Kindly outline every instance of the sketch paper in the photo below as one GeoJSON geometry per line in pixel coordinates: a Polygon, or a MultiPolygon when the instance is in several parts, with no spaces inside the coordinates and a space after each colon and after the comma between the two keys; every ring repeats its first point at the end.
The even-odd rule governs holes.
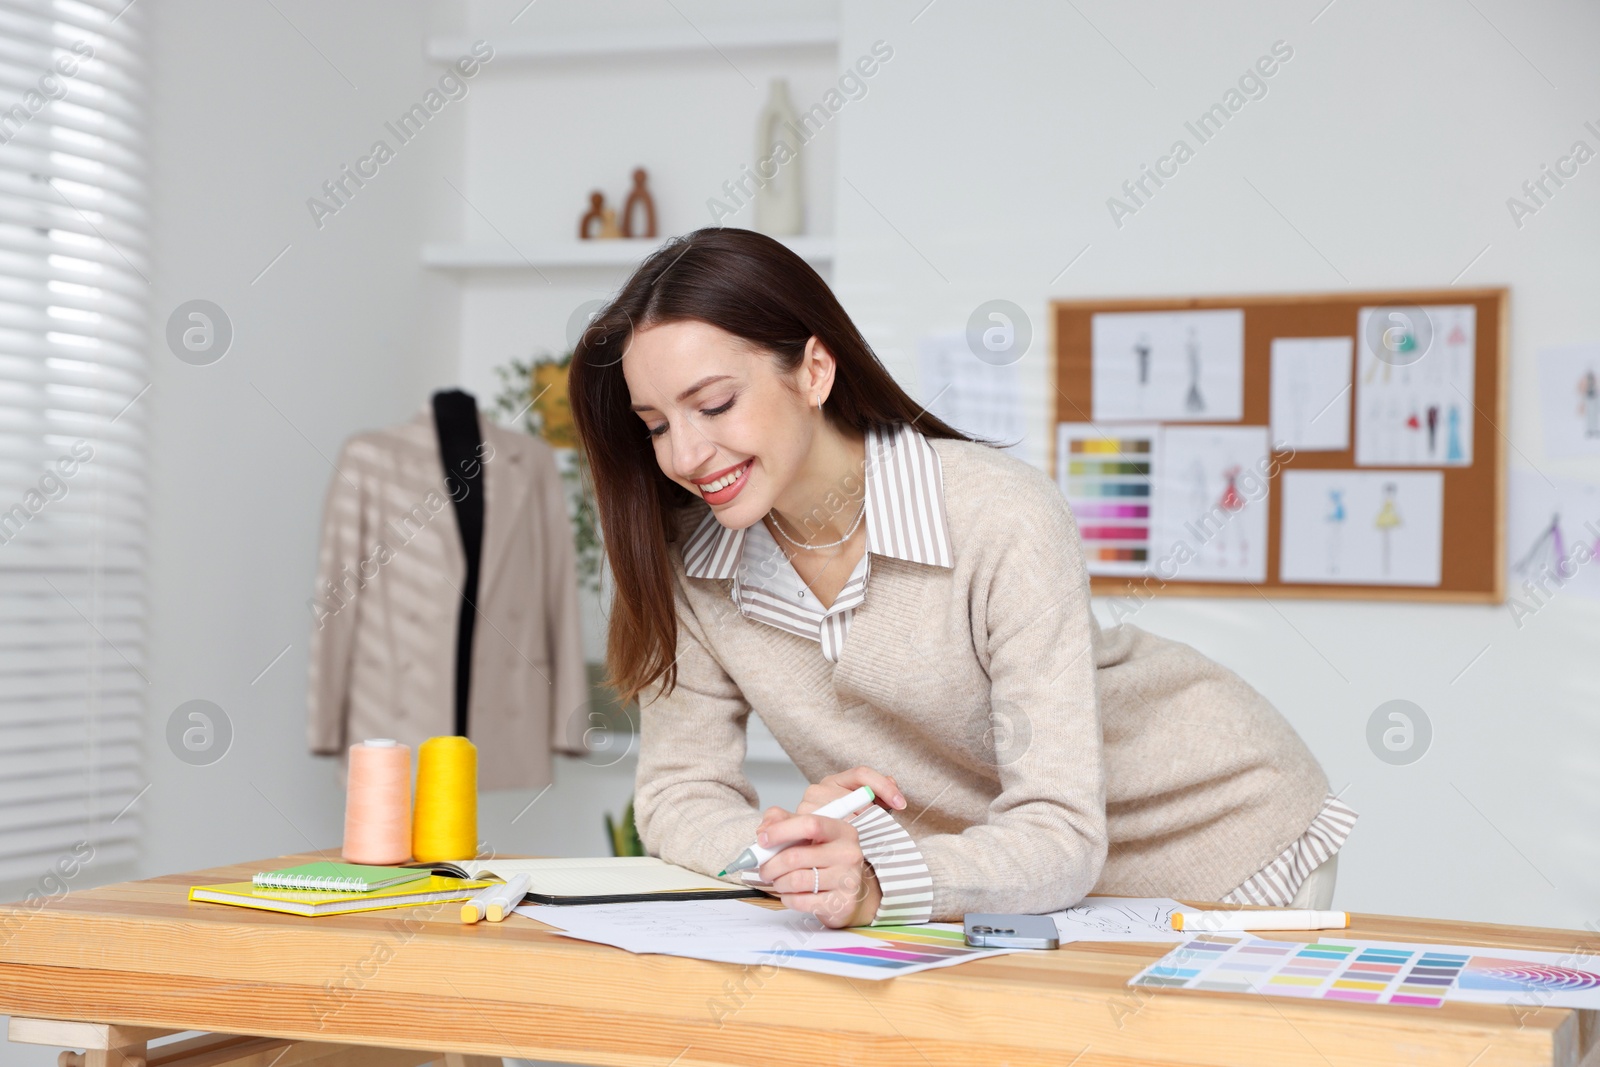
{"type": "Polygon", "coordinates": [[[1600,342],[1545,349],[1540,354],[1540,405],[1546,456],[1553,459],[1600,455],[1600,342]]]}
{"type": "Polygon", "coordinates": [[[1437,471],[1286,470],[1282,477],[1281,547],[1279,581],[1305,583],[1422,586],[1439,586],[1442,566],[1443,474],[1437,471]]]}
{"type": "Polygon", "coordinates": [[[1123,941],[1138,942],[1180,942],[1193,937],[1192,932],[1186,934],[1172,929],[1171,914],[1182,907],[1177,901],[1169,898],[1133,898],[1090,896],[1078,905],[1050,915],[1058,927],[1061,942],[1076,941],[1099,942],[1123,941]]]}
{"type": "Polygon", "coordinates": [[[1092,417],[1097,423],[1104,420],[1235,421],[1243,417],[1243,346],[1244,312],[1240,308],[1201,311],[1103,312],[1092,315],[1092,417]]]}
{"type": "Polygon", "coordinates": [[[1475,306],[1425,306],[1428,322],[1419,326],[1391,308],[1366,307],[1358,310],[1357,337],[1355,461],[1360,466],[1467,466],[1472,464],[1475,362],[1475,306]],[[1407,345],[1425,346],[1421,356],[1407,365],[1396,365],[1410,357],[1403,351],[1407,345]],[[1373,339],[1381,339],[1393,355],[1380,359],[1373,339]]]}
{"type": "Polygon", "coordinates": [[[1137,576],[1145,574],[1150,562],[1155,516],[1155,472],[1158,468],[1159,428],[1154,425],[1097,427],[1091,424],[1063,423],[1058,425],[1056,466],[1058,484],[1074,515],[1087,572],[1092,575],[1137,576]]]}
{"type": "Polygon", "coordinates": [[[760,967],[780,966],[850,978],[879,980],[1008,953],[1011,949],[978,949],[967,947],[961,927],[945,923],[829,930],[807,913],[766,907],[740,900],[691,901],[569,906],[520,905],[515,912],[551,926],[571,938],[610,945],[641,954],[663,954],[760,967]]]}
{"type": "Polygon", "coordinates": [[[1271,350],[1271,435],[1274,449],[1295,451],[1346,451],[1350,446],[1350,422],[1353,338],[1347,337],[1320,337],[1316,338],[1274,338],[1271,350]]]}
{"type": "Polygon", "coordinates": [[[1167,426],[1162,428],[1160,448],[1163,461],[1158,474],[1156,555],[1169,560],[1160,576],[1169,579],[1260,582],[1266,578],[1270,454],[1267,427],[1167,426]]]}
{"type": "Polygon", "coordinates": [[[952,333],[920,338],[918,346],[920,400],[934,416],[969,434],[1004,444],[1009,452],[1025,461],[1038,464],[1039,459],[1027,436],[1027,428],[1021,401],[1020,369],[1018,364],[995,365],[981,360],[970,351],[965,333],[952,333]]]}
{"type": "Polygon", "coordinates": [[[1508,531],[1508,588],[1514,612],[1518,604],[1531,611],[1553,596],[1570,594],[1600,600],[1600,498],[1600,485],[1562,480],[1551,482],[1535,471],[1515,466],[1510,472],[1508,531]]]}
{"type": "Polygon", "coordinates": [[[1447,1001],[1524,1006],[1530,1012],[1543,1007],[1600,1008],[1600,960],[1585,954],[1492,949],[1464,946],[1358,941],[1328,938],[1302,943],[1239,935],[1206,934],[1189,941],[1131,979],[1129,986],[1188,989],[1435,1008],[1447,1001]]]}

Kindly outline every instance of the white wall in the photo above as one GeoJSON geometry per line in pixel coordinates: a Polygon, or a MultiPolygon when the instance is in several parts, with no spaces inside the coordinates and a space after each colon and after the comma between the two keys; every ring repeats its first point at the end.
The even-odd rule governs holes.
{"type": "MultiPolygon", "coordinates": [[[[1141,296],[1507,284],[1512,288],[1510,461],[1557,477],[1600,477],[1600,465],[1545,460],[1536,406],[1536,349],[1549,344],[1600,339],[1599,164],[1591,164],[1519,231],[1504,201],[1581,136],[1600,148],[1581,122],[1600,119],[1600,73],[1582,49],[1600,27],[1596,11],[1569,4],[1383,5],[1357,0],[1296,5],[1240,2],[1149,10],[1111,3],[986,6],[859,1],[844,5],[843,60],[884,39],[896,49],[867,99],[841,117],[841,184],[837,205],[841,245],[834,283],[848,309],[901,380],[914,384],[914,340],[924,332],[960,329],[980,301],[1006,297],[1030,313],[1040,338],[1022,365],[1032,384],[1034,433],[1048,432],[1045,302],[1052,297],[1141,296]],[[1280,38],[1295,48],[1262,99],[1251,101],[1119,230],[1104,203],[1182,135],[1184,121],[1201,113],[1280,38]]],[[[1565,594],[1518,629],[1505,608],[1161,597],[1138,613],[1135,624],[1191,643],[1243,674],[1285,711],[1362,817],[1341,861],[1338,901],[1353,909],[1574,927],[1600,918],[1597,669],[1600,605],[1565,594]],[[1431,751],[1410,767],[1384,765],[1365,746],[1367,716],[1391,697],[1419,703],[1436,729],[1431,751]]]]}

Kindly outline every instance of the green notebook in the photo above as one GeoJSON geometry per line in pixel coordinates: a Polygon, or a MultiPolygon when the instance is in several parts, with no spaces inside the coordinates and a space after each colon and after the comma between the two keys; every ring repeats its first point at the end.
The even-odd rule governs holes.
{"type": "Polygon", "coordinates": [[[410,868],[327,862],[314,862],[280,870],[261,872],[253,875],[252,884],[258,888],[301,889],[364,893],[428,877],[430,872],[410,868]]]}

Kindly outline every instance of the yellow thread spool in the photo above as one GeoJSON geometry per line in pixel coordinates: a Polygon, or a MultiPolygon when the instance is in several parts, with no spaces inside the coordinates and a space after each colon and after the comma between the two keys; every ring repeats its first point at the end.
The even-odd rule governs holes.
{"type": "Polygon", "coordinates": [[[412,853],[418,862],[475,858],[477,848],[477,752],[474,744],[463,736],[438,736],[425,741],[419,746],[412,853]]]}

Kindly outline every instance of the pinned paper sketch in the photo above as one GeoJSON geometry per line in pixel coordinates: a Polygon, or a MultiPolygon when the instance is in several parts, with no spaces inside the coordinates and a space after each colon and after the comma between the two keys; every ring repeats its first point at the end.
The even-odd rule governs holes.
{"type": "Polygon", "coordinates": [[[1344,451],[1350,447],[1350,424],[1353,338],[1347,337],[1321,337],[1313,338],[1274,338],[1271,351],[1271,438],[1275,449],[1299,451],[1344,451]]]}
{"type": "Polygon", "coordinates": [[[1182,941],[1194,935],[1173,930],[1171,914],[1183,906],[1177,901],[1167,898],[1132,898],[1092,896],[1084,899],[1079,905],[1051,914],[1062,942],[1073,941],[1107,942],[1116,941],[1149,942],[1182,941]]]}
{"type": "Polygon", "coordinates": [[[1159,429],[1155,426],[1117,426],[1114,431],[1087,424],[1060,423],[1057,430],[1057,480],[1075,519],[1087,572],[1092,575],[1135,576],[1146,574],[1150,561],[1155,510],[1154,491],[1159,429]]]}
{"type": "Polygon", "coordinates": [[[1200,427],[1164,426],[1160,445],[1163,463],[1158,474],[1158,516],[1156,547],[1160,558],[1172,560],[1162,577],[1195,580],[1258,582],[1266,578],[1269,448],[1266,427],[1200,427]]]}
{"type": "Polygon", "coordinates": [[[1535,610],[1552,597],[1569,593],[1592,599],[1600,599],[1600,485],[1563,480],[1553,482],[1534,471],[1519,467],[1511,469],[1508,505],[1508,586],[1514,611],[1519,606],[1525,611],[1535,610]]]}
{"type": "Polygon", "coordinates": [[[1092,315],[1091,338],[1092,351],[1093,413],[1094,420],[1236,421],[1243,416],[1243,310],[1234,309],[1200,311],[1105,312],[1092,315]]]}
{"type": "Polygon", "coordinates": [[[1443,475],[1437,472],[1329,470],[1289,470],[1282,477],[1282,541],[1278,579],[1286,583],[1438,586],[1442,577],[1443,475]]]}
{"type": "Polygon", "coordinates": [[[923,337],[918,342],[919,389],[922,401],[932,415],[967,433],[1002,444],[1015,455],[1032,464],[1041,461],[1027,438],[1027,426],[1022,409],[1019,365],[1015,364],[995,364],[975,357],[963,332],[923,337]]]}
{"type": "Polygon", "coordinates": [[[1356,387],[1355,460],[1359,466],[1464,466],[1472,464],[1475,361],[1475,309],[1473,305],[1410,308],[1366,307],[1358,311],[1356,387]]]}
{"type": "Polygon", "coordinates": [[[1546,456],[1553,459],[1600,455],[1600,342],[1547,349],[1540,353],[1540,404],[1546,456]]]}

